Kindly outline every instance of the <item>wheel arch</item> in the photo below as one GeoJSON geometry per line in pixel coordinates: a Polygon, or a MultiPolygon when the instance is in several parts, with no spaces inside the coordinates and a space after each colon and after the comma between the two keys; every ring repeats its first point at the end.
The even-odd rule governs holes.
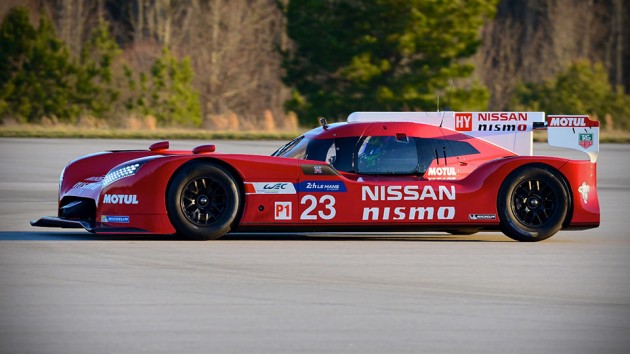
{"type": "Polygon", "coordinates": [[[173,171],[166,185],[164,192],[164,199],[166,202],[168,195],[168,189],[176,175],[182,170],[195,163],[212,163],[222,168],[227,172],[235,179],[235,183],[240,197],[242,201],[239,206],[236,217],[232,223],[232,227],[236,228],[238,225],[242,217],[245,205],[245,199],[244,178],[237,168],[222,160],[209,157],[202,157],[200,158],[192,159],[182,164],[173,171]]]}
{"type": "Polygon", "coordinates": [[[573,216],[574,206],[573,196],[571,192],[571,186],[566,176],[557,168],[549,164],[542,162],[528,162],[517,167],[507,174],[501,183],[497,191],[496,200],[497,211],[500,208],[499,201],[501,197],[503,183],[513,175],[517,174],[529,168],[542,168],[548,170],[558,177],[563,186],[567,192],[568,204],[567,214],[562,224],[563,229],[570,224],[573,216]]]}

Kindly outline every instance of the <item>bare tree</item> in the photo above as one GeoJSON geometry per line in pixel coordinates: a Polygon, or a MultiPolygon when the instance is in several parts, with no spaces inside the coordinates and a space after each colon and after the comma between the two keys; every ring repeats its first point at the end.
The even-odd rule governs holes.
{"type": "Polygon", "coordinates": [[[134,0],[130,2],[120,1],[116,3],[119,11],[127,15],[129,28],[134,34],[126,45],[125,56],[136,70],[147,70],[159,53],[161,47],[166,46],[180,56],[190,56],[196,73],[195,85],[201,93],[203,112],[209,116],[223,115],[227,120],[234,119],[234,112],[245,123],[240,126],[254,126],[258,120],[263,120],[265,110],[270,110],[276,119],[283,119],[283,104],[289,92],[281,82],[280,56],[277,48],[284,35],[283,15],[273,0],[134,0]]]}
{"type": "Polygon", "coordinates": [[[623,18],[624,13],[628,16],[627,12],[624,12],[624,6],[622,0],[613,0],[613,18],[611,22],[611,33],[612,31],[611,41],[614,41],[614,58],[612,61],[612,66],[614,74],[613,79],[613,83],[615,87],[620,87],[624,84],[623,79],[624,68],[623,67],[623,61],[624,51],[623,44],[624,42],[623,37],[624,33],[623,18]]]}
{"type": "Polygon", "coordinates": [[[44,11],[51,15],[56,25],[58,36],[63,40],[74,55],[78,55],[81,51],[84,42],[89,36],[92,30],[102,18],[103,11],[103,4],[102,0],[93,1],[75,0],[47,0],[42,2],[44,11]]]}
{"type": "Polygon", "coordinates": [[[284,117],[282,106],[287,93],[281,81],[280,57],[277,50],[283,31],[283,17],[273,0],[242,0],[238,1],[216,0],[198,2],[197,14],[194,18],[186,39],[181,47],[192,57],[207,114],[228,114],[233,111],[247,123],[263,119],[265,110],[270,110],[276,119],[284,117]]]}
{"type": "Polygon", "coordinates": [[[483,44],[477,58],[479,76],[491,92],[490,109],[505,109],[515,86],[519,82],[539,82],[554,76],[574,60],[587,59],[593,62],[604,62],[610,73],[613,83],[623,83],[623,58],[629,57],[623,53],[623,26],[619,26],[624,15],[628,21],[628,13],[624,12],[622,0],[504,0],[499,3],[497,17],[485,26],[482,36],[483,44]]]}

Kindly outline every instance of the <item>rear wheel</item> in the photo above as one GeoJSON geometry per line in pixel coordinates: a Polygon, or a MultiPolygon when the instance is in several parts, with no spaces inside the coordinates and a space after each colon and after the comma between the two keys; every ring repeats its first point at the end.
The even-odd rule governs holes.
{"type": "Polygon", "coordinates": [[[216,239],[229,232],[236,219],[240,205],[240,196],[235,180],[231,174],[220,166],[206,162],[194,162],[185,166],[178,171],[171,181],[167,190],[167,210],[169,218],[177,233],[183,236],[198,240],[205,240],[216,239]]]}
{"type": "Polygon", "coordinates": [[[526,166],[520,168],[509,175],[501,187],[498,200],[498,206],[501,231],[509,237],[516,240],[528,242],[544,240],[552,236],[560,230],[569,210],[569,199],[567,189],[563,180],[549,168],[541,166],[526,166]]]}

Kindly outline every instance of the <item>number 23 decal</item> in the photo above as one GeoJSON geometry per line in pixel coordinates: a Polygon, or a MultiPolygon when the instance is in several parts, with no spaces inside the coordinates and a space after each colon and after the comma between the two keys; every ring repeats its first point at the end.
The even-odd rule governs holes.
{"type": "Polygon", "coordinates": [[[330,195],[324,195],[320,197],[318,202],[316,197],[312,195],[304,195],[301,200],[299,204],[306,205],[306,209],[301,213],[300,219],[305,220],[317,220],[318,217],[325,220],[329,220],[335,217],[336,213],[336,209],[334,208],[335,202],[335,198],[330,195]],[[314,211],[320,205],[324,206],[324,210],[314,211]]]}

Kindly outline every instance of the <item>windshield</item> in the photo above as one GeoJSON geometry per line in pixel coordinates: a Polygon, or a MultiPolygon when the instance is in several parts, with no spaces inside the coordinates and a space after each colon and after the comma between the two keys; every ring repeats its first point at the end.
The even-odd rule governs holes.
{"type": "Polygon", "coordinates": [[[274,152],[271,156],[275,156],[282,157],[302,159],[306,156],[306,149],[310,140],[311,139],[305,139],[304,135],[296,138],[283,146],[274,152]]]}

